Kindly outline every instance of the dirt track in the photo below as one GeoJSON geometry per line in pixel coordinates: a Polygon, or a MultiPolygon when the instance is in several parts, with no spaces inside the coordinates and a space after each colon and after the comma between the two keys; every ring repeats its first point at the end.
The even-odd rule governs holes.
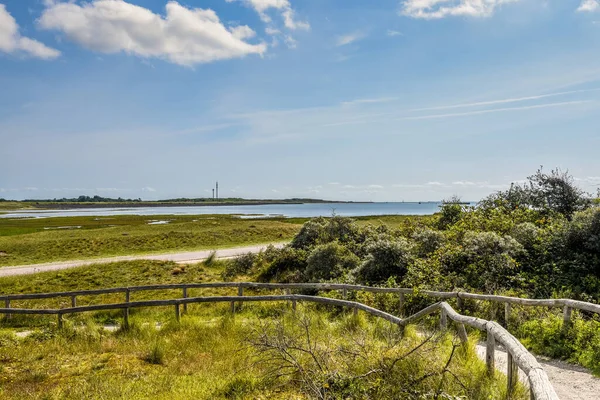
{"type": "MultiPolygon", "coordinates": [[[[23,275],[49,271],[53,271],[77,267],[94,264],[136,260],[154,260],[173,261],[179,263],[185,263],[198,262],[204,260],[215,250],[218,258],[227,258],[250,252],[256,253],[266,248],[268,244],[258,245],[212,250],[159,254],[152,255],[124,256],[103,258],[86,260],[77,260],[17,266],[0,267],[0,277],[23,275]]],[[[274,243],[276,247],[284,246],[284,243],[274,243]]]]}
{"type": "MultiPolygon", "coordinates": [[[[596,400],[600,399],[600,379],[593,376],[589,371],[582,367],[564,362],[537,356],[536,358],[547,374],[550,381],[558,396],[562,400],[596,400]]],[[[505,373],[507,368],[507,356],[505,351],[497,347],[495,353],[495,364],[497,369],[505,373]]],[[[482,360],[485,360],[486,346],[481,344],[477,346],[477,353],[482,360]]],[[[519,369],[519,378],[521,382],[528,386],[527,376],[519,369]]]]}

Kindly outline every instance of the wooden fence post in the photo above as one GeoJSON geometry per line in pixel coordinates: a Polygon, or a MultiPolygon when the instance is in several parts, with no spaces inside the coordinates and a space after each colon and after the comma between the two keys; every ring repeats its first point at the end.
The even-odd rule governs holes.
{"type": "Polygon", "coordinates": [[[358,316],[358,309],[357,307],[353,307],[353,316],[356,317],[358,316]]]}
{"type": "Polygon", "coordinates": [[[504,327],[508,329],[509,325],[510,316],[511,312],[511,304],[507,302],[507,303],[504,304],[505,312],[504,318],[505,322],[504,327]]]}
{"type": "MultiPolygon", "coordinates": [[[[238,289],[238,296],[243,296],[244,294],[244,288],[241,286],[239,286],[238,289]]],[[[241,309],[242,303],[242,301],[238,302],[238,308],[241,309]]]]}
{"type": "Polygon", "coordinates": [[[76,301],[76,296],[74,295],[72,296],[71,297],[71,306],[72,308],[76,307],[77,302],[76,301]]]}
{"type": "Polygon", "coordinates": [[[125,330],[129,329],[129,310],[128,308],[124,308],[123,311],[123,326],[125,330]]]}
{"type": "Polygon", "coordinates": [[[516,387],[518,375],[518,369],[516,364],[511,353],[507,350],[507,394],[509,399],[511,399],[516,387]]]}
{"type": "Polygon", "coordinates": [[[175,304],[175,306],[174,304],[176,320],[179,324],[180,320],[180,306],[179,304],[175,304]]]}
{"type": "MultiPolygon", "coordinates": [[[[183,288],[183,297],[184,299],[188,297],[187,288],[185,285],[183,288]]],[[[187,303],[184,303],[183,306],[183,312],[186,313],[187,313],[187,303]]]]}
{"type": "Polygon", "coordinates": [[[568,329],[569,325],[570,327],[571,319],[572,309],[568,306],[564,306],[563,311],[563,329],[568,329]]]}
{"type": "MultiPolygon", "coordinates": [[[[291,303],[293,312],[294,311],[296,311],[296,300],[292,300],[291,303]]],[[[287,295],[291,295],[291,293],[290,289],[285,289],[285,294],[287,295]]]]}
{"type": "MultiPolygon", "coordinates": [[[[11,308],[10,301],[10,299],[5,299],[5,308],[11,308]]],[[[7,319],[11,319],[12,315],[10,314],[6,314],[5,318],[7,319]]]]}
{"type": "Polygon", "coordinates": [[[493,376],[495,371],[495,338],[488,328],[487,334],[486,349],[486,359],[487,371],[490,376],[493,376]]]}
{"type": "Polygon", "coordinates": [[[405,295],[404,293],[400,293],[399,296],[399,307],[398,312],[399,310],[399,316],[402,316],[404,312],[405,295]]]}
{"type": "Polygon", "coordinates": [[[62,313],[58,313],[57,315],[58,327],[60,329],[64,328],[63,327],[63,315],[62,313]]]}
{"type": "Polygon", "coordinates": [[[447,330],[447,314],[445,309],[441,308],[440,311],[440,329],[443,330],[447,330]]]}
{"type": "MultiPolygon", "coordinates": [[[[129,326],[129,315],[130,311],[129,307],[128,307],[123,310],[124,325],[126,326],[127,329],[129,326]]],[[[125,296],[125,302],[128,303],[130,302],[130,290],[128,289],[126,289],[125,296]]]]}
{"type": "Polygon", "coordinates": [[[342,295],[344,300],[347,300],[347,290],[348,289],[344,288],[342,290],[342,295]]]}
{"type": "Polygon", "coordinates": [[[464,300],[460,297],[460,293],[458,294],[457,295],[457,306],[459,310],[459,314],[460,312],[462,314],[464,310],[464,300]]]}

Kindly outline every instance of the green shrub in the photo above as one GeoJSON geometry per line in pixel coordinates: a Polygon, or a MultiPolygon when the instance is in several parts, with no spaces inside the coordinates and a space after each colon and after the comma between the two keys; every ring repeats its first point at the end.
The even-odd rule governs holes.
{"type": "Polygon", "coordinates": [[[231,277],[248,274],[254,266],[258,258],[257,254],[250,252],[239,256],[230,261],[227,265],[223,273],[223,277],[231,277]]]}
{"type": "Polygon", "coordinates": [[[442,230],[447,229],[459,221],[463,215],[464,209],[463,205],[461,203],[461,199],[455,196],[450,199],[443,201],[440,210],[440,215],[437,224],[438,228],[442,230]]]}
{"type": "Polygon", "coordinates": [[[291,247],[295,249],[308,249],[311,247],[324,242],[327,240],[327,229],[326,231],[327,220],[322,217],[314,218],[304,223],[299,233],[295,236],[290,244],[291,247]]]}
{"type": "Polygon", "coordinates": [[[362,264],[355,272],[356,279],[360,282],[374,284],[384,282],[388,280],[388,278],[393,277],[401,280],[407,272],[407,268],[412,259],[412,246],[405,238],[400,238],[394,241],[383,240],[372,243],[368,246],[366,259],[362,264]]]}
{"type": "Polygon", "coordinates": [[[315,247],[310,253],[307,259],[307,267],[305,271],[305,279],[308,281],[314,281],[329,280],[338,278],[357,267],[360,261],[358,257],[345,247],[337,242],[333,242],[315,247]]]}
{"type": "Polygon", "coordinates": [[[562,317],[558,315],[549,315],[545,317],[523,322],[518,325],[516,333],[523,343],[527,347],[537,354],[578,363],[592,370],[596,375],[600,375],[600,322],[596,320],[587,320],[574,314],[571,325],[565,330],[562,317]]]}
{"type": "Polygon", "coordinates": [[[294,248],[290,246],[287,246],[277,251],[276,255],[273,254],[274,260],[265,268],[260,271],[257,277],[258,280],[264,282],[272,281],[283,282],[301,282],[306,266],[306,260],[308,256],[308,251],[294,248]]]}
{"type": "Polygon", "coordinates": [[[446,239],[445,235],[441,232],[428,228],[422,228],[422,229],[415,231],[412,236],[413,241],[415,242],[417,254],[421,257],[427,256],[434,252],[446,243],[446,239]]]}

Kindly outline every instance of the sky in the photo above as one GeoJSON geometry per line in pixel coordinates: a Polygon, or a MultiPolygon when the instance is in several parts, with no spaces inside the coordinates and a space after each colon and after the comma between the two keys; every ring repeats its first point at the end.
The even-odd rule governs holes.
{"type": "Polygon", "coordinates": [[[594,194],[600,183],[600,0],[179,0],[0,0],[0,198],[13,199],[69,198],[81,195],[150,199],[209,197],[217,179],[221,197],[270,198],[302,197],[365,201],[429,201],[457,196],[474,201],[532,175],[540,166],[569,170],[581,188],[594,194]]]}

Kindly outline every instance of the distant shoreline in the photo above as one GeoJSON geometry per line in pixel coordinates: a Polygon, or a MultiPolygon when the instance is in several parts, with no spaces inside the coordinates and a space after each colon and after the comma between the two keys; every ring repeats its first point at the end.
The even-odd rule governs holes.
{"type": "Polygon", "coordinates": [[[115,202],[87,203],[89,202],[75,203],[47,202],[30,202],[25,204],[36,209],[59,210],[101,208],[133,208],[156,207],[188,207],[223,206],[283,205],[314,204],[369,204],[374,202],[362,201],[322,201],[318,200],[306,201],[293,201],[249,200],[245,201],[235,201],[213,202],[208,201],[196,202],[163,202],[159,201],[153,202],[115,202]]]}
{"type": "MultiPolygon", "coordinates": [[[[311,199],[293,199],[275,200],[263,199],[257,200],[229,199],[224,199],[220,201],[190,199],[181,201],[172,200],[144,201],[129,201],[81,202],[43,200],[33,201],[12,201],[6,202],[6,205],[10,204],[15,206],[2,208],[2,212],[24,210],[66,210],[89,209],[126,208],[132,209],[137,208],[183,207],[206,207],[245,206],[284,205],[321,204],[385,204],[394,203],[417,204],[423,204],[442,203],[438,201],[377,202],[371,201],[342,201],[311,199]]],[[[460,204],[469,204],[467,201],[460,204]]]]}

